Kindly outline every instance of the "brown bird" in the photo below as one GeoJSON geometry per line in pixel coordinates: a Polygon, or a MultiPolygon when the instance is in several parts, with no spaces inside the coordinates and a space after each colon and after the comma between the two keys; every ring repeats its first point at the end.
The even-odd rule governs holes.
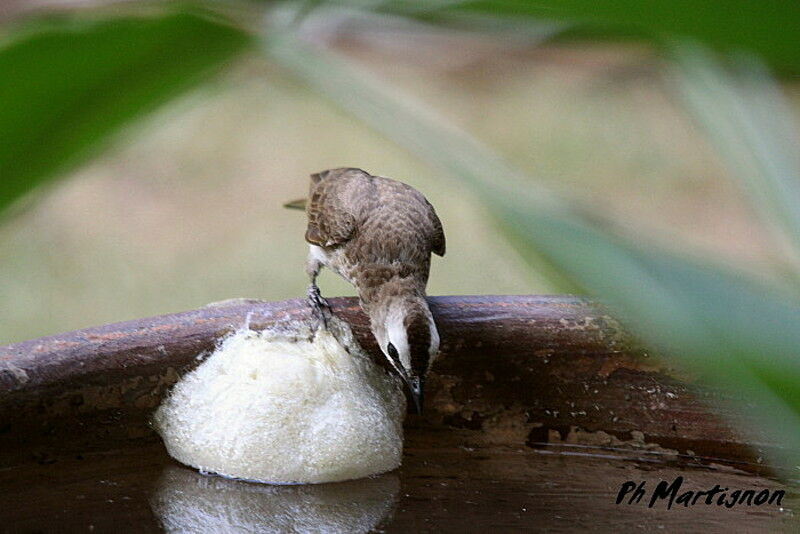
{"type": "Polygon", "coordinates": [[[418,414],[422,411],[424,381],[439,349],[439,334],[426,300],[426,287],[429,275],[431,252],[443,257],[445,250],[445,238],[441,223],[433,207],[420,192],[408,185],[385,177],[374,176],[358,168],[338,168],[312,174],[308,200],[287,203],[285,207],[306,208],[308,223],[305,238],[310,248],[306,269],[310,278],[309,299],[321,318],[327,305],[320,295],[315,279],[321,268],[326,266],[354,285],[357,290],[361,306],[370,319],[371,329],[382,351],[397,374],[403,379],[418,414]]]}

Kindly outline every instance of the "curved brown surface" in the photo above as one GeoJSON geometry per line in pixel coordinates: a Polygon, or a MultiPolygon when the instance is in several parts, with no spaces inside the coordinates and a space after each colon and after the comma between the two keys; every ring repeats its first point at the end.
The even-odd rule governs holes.
{"type": "MultiPolygon", "coordinates": [[[[687,384],[676,379],[673,372],[638,348],[617,322],[595,304],[570,296],[468,296],[429,298],[442,337],[442,353],[429,382],[427,411],[424,418],[411,417],[406,424],[411,438],[416,427],[449,429],[467,444],[524,447],[552,446],[562,450],[592,448],[632,451],[635,455],[688,456],[751,462],[760,453],[731,430],[687,384]]],[[[220,337],[248,322],[256,330],[291,320],[310,320],[309,309],[303,299],[278,302],[244,300],[226,301],[197,310],[92,328],[0,347],[0,455],[9,461],[29,446],[46,456],[67,448],[101,448],[116,440],[152,439],[149,416],[171,384],[196,362],[197,355],[212,348],[220,337]]],[[[354,298],[329,299],[336,314],[350,322],[364,348],[377,351],[365,318],[354,298]]],[[[722,397],[719,393],[705,392],[704,397],[722,397]]]]}

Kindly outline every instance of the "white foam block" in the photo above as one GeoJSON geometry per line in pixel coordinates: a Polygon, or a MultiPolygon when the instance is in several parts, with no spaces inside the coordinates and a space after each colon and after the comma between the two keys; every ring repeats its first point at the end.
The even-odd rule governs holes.
{"type": "Polygon", "coordinates": [[[405,399],[398,381],[370,360],[353,340],[348,328],[337,321],[338,336],[348,349],[327,331],[318,332],[313,341],[292,339],[284,334],[240,330],[224,340],[216,351],[178,382],[156,412],[154,422],[171,456],[183,463],[205,471],[231,477],[274,483],[318,483],[354,479],[392,470],[400,465],[402,450],[402,422],[405,411],[405,399]]]}

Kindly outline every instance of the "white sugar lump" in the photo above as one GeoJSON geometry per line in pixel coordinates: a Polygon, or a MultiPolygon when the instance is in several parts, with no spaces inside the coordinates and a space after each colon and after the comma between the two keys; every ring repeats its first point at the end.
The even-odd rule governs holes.
{"type": "Polygon", "coordinates": [[[405,399],[398,380],[389,375],[363,352],[344,323],[334,319],[335,336],[324,330],[317,333],[311,342],[301,326],[291,334],[243,329],[224,339],[218,348],[194,370],[182,377],[155,413],[154,423],[172,457],[185,464],[204,471],[231,477],[273,483],[319,483],[354,479],[392,470],[400,466],[402,450],[402,422],[405,411],[405,399]]]}

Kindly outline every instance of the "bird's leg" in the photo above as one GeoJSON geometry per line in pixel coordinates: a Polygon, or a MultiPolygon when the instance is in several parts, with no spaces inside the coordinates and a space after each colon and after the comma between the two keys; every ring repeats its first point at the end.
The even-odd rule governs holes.
{"type": "Polygon", "coordinates": [[[309,303],[312,309],[312,313],[317,320],[327,329],[328,327],[328,320],[332,315],[332,311],[326,300],[321,296],[319,288],[313,280],[308,289],[308,297],[309,303]]]}
{"type": "Polygon", "coordinates": [[[307,292],[309,304],[312,309],[312,314],[317,321],[326,329],[328,328],[328,320],[332,315],[332,311],[326,300],[322,297],[319,289],[316,283],[316,279],[323,264],[316,258],[309,257],[306,268],[308,274],[310,279],[310,284],[307,292]]]}

